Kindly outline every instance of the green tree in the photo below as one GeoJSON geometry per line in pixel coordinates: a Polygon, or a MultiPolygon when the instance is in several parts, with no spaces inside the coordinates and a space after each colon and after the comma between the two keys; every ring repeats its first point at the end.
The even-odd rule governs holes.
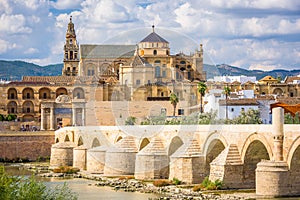
{"type": "Polygon", "coordinates": [[[67,186],[65,183],[62,187],[58,186],[52,189],[47,187],[42,183],[35,180],[34,177],[26,178],[22,178],[14,176],[7,175],[4,170],[4,166],[0,166],[0,199],[7,200],[41,200],[39,199],[48,200],[77,200],[77,195],[73,193],[67,186]]]}
{"type": "Polygon", "coordinates": [[[228,98],[230,95],[231,91],[230,87],[226,86],[224,88],[225,99],[225,103],[226,111],[225,109],[226,116],[226,120],[228,120],[228,103],[227,105],[228,98]]]}
{"type": "Polygon", "coordinates": [[[1,114],[0,115],[0,121],[4,121],[5,120],[5,116],[1,114]]]}
{"type": "Polygon", "coordinates": [[[293,116],[289,113],[286,113],[284,116],[284,123],[287,124],[293,124],[294,122],[293,116]]]}
{"type": "Polygon", "coordinates": [[[177,103],[178,105],[179,100],[176,94],[175,93],[171,93],[170,98],[170,102],[173,106],[173,116],[175,116],[176,109],[177,103]]]}
{"type": "Polygon", "coordinates": [[[207,87],[205,83],[203,82],[199,82],[198,85],[198,91],[200,94],[200,113],[203,113],[203,104],[202,106],[203,102],[203,97],[205,94],[207,87]]]}
{"type": "Polygon", "coordinates": [[[125,124],[126,125],[134,125],[136,122],[136,117],[130,116],[126,119],[125,124]]]}
{"type": "Polygon", "coordinates": [[[233,123],[238,124],[261,124],[262,122],[262,120],[260,118],[260,114],[259,110],[255,110],[250,108],[249,110],[245,112],[246,111],[241,111],[241,114],[237,117],[232,120],[233,123]]]}
{"type": "Polygon", "coordinates": [[[8,121],[14,121],[17,117],[17,116],[13,114],[9,114],[6,119],[8,121]]]}

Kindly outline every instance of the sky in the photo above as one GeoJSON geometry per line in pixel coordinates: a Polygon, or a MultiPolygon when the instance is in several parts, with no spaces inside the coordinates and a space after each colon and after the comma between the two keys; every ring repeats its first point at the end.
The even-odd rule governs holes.
{"type": "Polygon", "coordinates": [[[65,35],[70,16],[72,16],[77,36],[77,41],[81,44],[136,44],[152,31],[151,26],[155,24],[155,31],[170,43],[171,53],[183,52],[188,54],[198,48],[200,43],[203,44],[204,54],[204,62],[208,64],[227,64],[247,69],[259,69],[267,71],[275,69],[300,69],[300,0],[294,0],[153,0],[31,0],[0,0],[0,60],[22,60],[42,65],[61,63],[63,59],[63,47],[65,40],[65,35]]]}

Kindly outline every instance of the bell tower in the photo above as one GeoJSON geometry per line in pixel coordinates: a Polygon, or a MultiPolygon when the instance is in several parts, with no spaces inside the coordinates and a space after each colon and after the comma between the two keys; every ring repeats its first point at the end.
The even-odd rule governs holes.
{"type": "Polygon", "coordinates": [[[76,35],[73,22],[72,21],[72,16],[70,16],[70,21],[68,24],[68,28],[66,34],[66,41],[64,47],[64,61],[63,59],[64,64],[62,72],[63,77],[64,76],[77,76],[78,72],[79,60],[78,56],[79,52],[79,46],[76,39],[76,35]]]}

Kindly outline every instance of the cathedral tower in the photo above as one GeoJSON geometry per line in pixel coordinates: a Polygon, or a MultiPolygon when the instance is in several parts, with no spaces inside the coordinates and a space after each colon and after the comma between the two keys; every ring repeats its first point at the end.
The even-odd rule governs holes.
{"type": "Polygon", "coordinates": [[[68,24],[68,28],[66,34],[66,41],[64,47],[64,64],[62,72],[63,77],[64,76],[77,76],[78,72],[79,58],[78,59],[79,51],[79,45],[77,44],[76,35],[73,22],[72,21],[72,16],[70,17],[70,21],[68,24]]]}

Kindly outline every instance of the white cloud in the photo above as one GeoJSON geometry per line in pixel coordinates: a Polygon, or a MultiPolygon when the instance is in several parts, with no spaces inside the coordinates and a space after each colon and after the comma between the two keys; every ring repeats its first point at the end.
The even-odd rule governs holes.
{"type": "Polygon", "coordinates": [[[32,48],[27,49],[24,53],[25,54],[32,54],[37,53],[40,51],[38,49],[34,48],[30,47],[32,48]]]}
{"type": "Polygon", "coordinates": [[[0,51],[1,58],[30,58],[34,55],[34,62],[41,64],[57,63],[62,62],[63,50],[63,44],[65,40],[65,35],[70,15],[73,16],[78,42],[82,44],[100,44],[104,42],[115,43],[129,42],[134,43],[138,42],[150,32],[153,22],[156,27],[157,32],[170,42],[171,52],[175,53],[179,51],[192,52],[200,43],[204,43],[205,61],[211,64],[218,64],[225,63],[246,68],[283,67],[300,67],[300,38],[296,37],[300,32],[300,14],[296,11],[300,10],[300,1],[292,0],[229,0],[225,1],[221,0],[188,0],[184,1],[180,0],[148,1],[144,4],[137,0],[126,1],[122,0],[30,0],[26,1],[22,0],[0,0],[0,47],[4,47],[0,51]],[[187,42],[185,38],[189,38],[192,42],[187,42]]]}
{"type": "Polygon", "coordinates": [[[1,53],[5,53],[9,50],[14,49],[18,46],[14,43],[9,43],[8,41],[2,40],[0,38],[0,55],[1,53]]]}
{"type": "Polygon", "coordinates": [[[80,6],[80,2],[81,4],[82,0],[57,0],[56,2],[52,1],[50,1],[50,4],[55,8],[60,10],[67,9],[72,9],[79,8],[80,6]]]}
{"type": "Polygon", "coordinates": [[[0,33],[3,32],[7,34],[26,33],[31,33],[31,28],[27,27],[25,24],[25,18],[24,16],[20,14],[16,15],[12,15],[2,14],[0,17],[1,24],[0,29],[0,33]]]}
{"type": "Polygon", "coordinates": [[[10,5],[9,4],[9,0],[1,0],[0,3],[0,14],[4,13],[9,14],[12,12],[12,9],[10,5]]]}

